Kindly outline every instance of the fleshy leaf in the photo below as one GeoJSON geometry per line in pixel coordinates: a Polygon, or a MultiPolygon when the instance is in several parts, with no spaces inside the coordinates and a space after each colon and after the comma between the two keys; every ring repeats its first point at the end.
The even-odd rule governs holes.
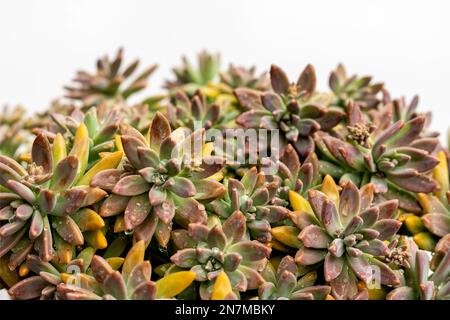
{"type": "Polygon", "coordinates": [[[171,298],[177,295],[185,290],[194,280],[196,276],[195,272],[189,271],[183,271],[179,272],[173,273],[164,277],[156,282],[156,295],[157,299],[167,298],[171,298]]]}

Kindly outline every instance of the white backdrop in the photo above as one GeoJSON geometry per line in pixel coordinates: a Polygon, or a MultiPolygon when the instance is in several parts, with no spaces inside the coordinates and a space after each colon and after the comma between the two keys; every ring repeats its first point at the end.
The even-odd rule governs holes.
{"type": "Polygon", "coordinates": [[[31,0],[16,0],[0,2],[0,103],[22,103],[31,110],[43,109],[52,98],[62,94],[62,85],[67,84],[77,68],[93,69],[95,57],[107,53],[113,54],[121,44],[126,48],[125,54],[128,59],[140,57],[145,64],[158,62],[160,66],[149,92],[155,92],[162,80],[170,74],[170,67],[179,63],[179,56],[185,53],[191,56],[203,48],[221,52],[224,63],[232,61],[238,64],[256,64],[261,71],[274,62],[284,68],[294,78],[307,63],[313,63],[319,75],[321,88],[325,88],[329,71],[339,62],[343,62],[349,70],[364,74],[373,74],[376,79],[383,80],[394,95],[406,94],[409,98],[416,93],[421,95],[421,110],[430,109],[434,111],[433,128],[445,133],[449,123],[450,27],[450,0],[406,1],[380,0],[376,1],[344,0],[285,1],[183,0],[148,1],[138,0],[117,1],[31,0]]]}

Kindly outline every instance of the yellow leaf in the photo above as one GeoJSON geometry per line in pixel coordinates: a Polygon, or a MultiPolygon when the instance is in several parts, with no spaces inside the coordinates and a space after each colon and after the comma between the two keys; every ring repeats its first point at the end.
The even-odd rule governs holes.
{"type": "Polygon", "coordinates": [[[322,184],[322,188],[321,190],[330,200],[334,202],[337,208],[339,208],[339,203],[340,199],[339,192],[338,188],[333,178],[329,175],[326,175],[324,179],[322,184]]]}
{"type": "Polygon", "coordinates": [[[212,142],[207,142],[203,147],[202,152],[202,156],[205,157],[210,156],[214,150],[214,143],[212,142]]]}
{"type": "Polygon", "coordinates": [[[358,284],[359,291],[360,290],[367,290],[369,294],[369,300],[385,300],[385,298],[388,292],[387,293],[386,287],[383,286],[378,289],[372,289],[367,287],[367,284],[362,281],[361,280],[358,284]]]}
{"type": "Polygon", "coordinates": [[[115,140],[115,144],[118,151],[120,151],[124,152],[124,151],[120,135],[115,135],[114,140],[115,140]]]}
{"type": "Polygon", "coordinates": [[[277,269],[283,257],[281,256],[276,256],[271,258],[270,259],[270,263],[265,267],[271,267],[273,270],[275,274],[277,269]]]}
{"type": "Polygon", "coordinates": [[[107,240],[105,236],[100,229],[96,229],[98,230],[91,231],[87,231],[83,233],[84,238],[87,243],[92,247],[96,249],[104,249],[108,246],[107,240]]]}
{"type": "Polygon", "coordinates": [[[64,264],[68,264],[72,259],[73,255],[73,246],[69,243],[61,239],[60,241],[55,241],[54,244],[56,251],[56,255],[58,263],[64,264]]]}
{"type": "Polygon", "coordinates": [[[145,249],[145,244],[143,240],[141,240],[133,245],[133,246],[128,253],[124,261],[122,269],[122,275],[123,273],[125,279],[127,279],[129,274],[131,273],[131,272],[136,266],[144,261],[145,249]]]}
{"type": "Polygon", "coordinates": [[[272,248],[277,250],[281,252],[289,253],[291,250],[292,249],[284,245],[280,242],[274,239],[273,239],[269,242],[269,246],[272,248]]]}
{"type": "Polygon", "coordinates": [[[59,132],[55,137],[53,141],[52,149],[53,163],[53,167],[55,168],[59,162],[67,156],[66,144],[64,138],[59,132]]]}
{"type": "Polygon", "coordinates": [[[200,89],[204,95],[208,97],[213,98],[217,97],[220,93],[220,91],[215,88],[209,87],[204,87],[200,89]]]}
{"type": "Polygon", "coordinates": [[[232,293],[232,287],[229,279],[226,273],[222,271],[223,272],[220,272],[215,281],[211,296],[211,300],[224,300],[226,299],[228,295],[232,293]]]}
{"type": "Polygon", "coordinates": [[[19,156],[19,160],[23,161],[27,163],[31,163],[32,161],[31,153],[24,153],[19,156]]]}
{"type": "Polygon", "coordinates": [[[206,180],[209,180],[220,181],[224,178],[223,173],[224,172],[220,171],[216,173],[211,176],[206,178],[206,180]]]}
{"type": "Polygon", "coordinates": [[[179,272],[173,273],[162,278],[156,282],[156,295],[157,299],[171,298],[177,295],[182,292],[195,280],[196,274],[191,271],[183,271],[179,272]]]}
{"type": "Polygon", "coordinates": [[[433,252],[437,242],[436,241],[434,237],[428,232],[422,232],[415,234],[413,237],[413,239],[419,247],[420,249],[428,251],[433,252]]]}
{"type": "Polygon", "coordinates": [[[420,217],[413,215],[409,215],[405,220],[405,224],[408,230],[409,231],[413,234],[416,234],[423,231],[426,231],[426,229],[420,217]]]}
{"type": "Polygon", "coordinates": [[[424,213],[428,213],[431,212],[431,203],[428,195],[423,193],[419,193],[418,196],[417,194],[418,200],[424,211],[424,213]]]}
{"type": "Polygon", "coordinates": [[[114,270],[118,270],[123,264],[125,259],[121,257],[110,257],[112,258],[107,258],[106,260],[109,264],[114,270]]]}
{"type": "Polygon", "coordinates": [[[234,104],[238,103],[238,101],[234,95],[230,94],[220,94],[216,99],[215,103],[216,103],[220,106],[226,106],[230,104],[234,104]]]}
{"type": "Polygon", "coordinates": [[[15,285],[16,283],[20,281],[20,279],[18,275],[16,270],[11,270],[8,266],[9,259],[5,256],[4,256],[0,258],[0,278],[7,286],[11,287],[15,285]]]}
{"type": "Polygon", "coordinates": [[[97,213],[93,210],[88,208],[84,208],[71,215],[72,219],[75,221],[81,230],[82,231],[91,231],[103,228],[105,225],[103,218],[97,213]]]}
{"type": "Polygon", "coordinates": [[[447,159],[446,155],[444,151],[439,151],[437,156],[440,162],[433,170],[433,174],[434,178],[438,183],[440,185],[440,189],[435,193],[441,200],[446,199],[446,194],[449,189],[449,175],[447,159]]]}
{"type": "Polygon", "coordinates": [[[289,190],[289,197],[290,203],[294,211],[298,211],[307,212],[311,214],[314,214],[312,209],[308,201],[302,196],[296,192],[291,190],[290,192],[289,190]]]}
{"type": "Polygon", "coordinates": [[[80,165],[78,171],[77,178],[74,180],[76,181],[81,178],[85,171],[88,162],[89,152],[89,139],[88,130],[85,124],[81,123],[76,132],[73,146],[69,155],[73,155],[77,157],[79,161],[80,165]]]}
{"type": "Polygon", "coordinates": [[[100,160],[83,176],[77,184],[78,185],[89,185],[93,177],[98,173],[104,170],[111,169],[115,169],[119,164],[121,160],[123,155],[123,151],[116,151],[118,152],[111,153],[100,160]]]}
{"type": "Polygon", "coordinates": [[[271,233],[274,238],[283,244],[290,247],[295,248],[300,248],[301,246],[301,242],[297,239],[298,235],[300,232],[298,228],[290,226],[278,226],[280,227],[275,227],[271,229],[271,233]]]}
{"type": "Polygon", "coordinates": [[[112,152],[108,152],[104,151],[106,152],[99,152],[98,155],[100,159],[102,159],[110,155],[111,153],[112,152]]]}
{"type": "Polygon", "coordinates": [[[116,218],[113,230],[115,234],[116,233],[119,233],[125,231],[125,227],[124,218],[123,214],[116,216],[116,218]]]}
{"type": "Polygon", "coordinates": [[[66,273],[61,273],[60,276],[62,282],[66,284],[67,284],[72,276],[72,274],[66,273]]]}
{"type": "Polygon", "coordinates": [[[208,88],[222,92],[225,92],[232,93],[232,88],[231,88],[227,85],[223,83],[219,82],[217,82],[209,81],[206,86],[208,88]]]}

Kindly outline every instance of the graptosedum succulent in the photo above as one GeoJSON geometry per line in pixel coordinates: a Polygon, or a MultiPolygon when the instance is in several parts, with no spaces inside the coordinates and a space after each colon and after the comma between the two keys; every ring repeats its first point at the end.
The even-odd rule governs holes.
{"type": "Polygon", "coordinates": [[[191,271],[175,273],[170,275],[155,282],[151,281],[152,268],[149,261],[144,261],[145,249],[144,241],[138,241],[129,251],[121,267],[121,272],[114,270],[107,260],[97,255],[92,258],[90,269],[95,280],[95,283],[90,283],[85,287],[73,284],[61,283],[57,285],[57,294],[60,299],[71,300],[153,300],[159,298],[171,298],[184,290],[194,280],[195,274],[191,271]]]}
{"type": "Polygon", "coordinates": [[[447,249],[443,258],[434,273],[430,276],[430,259],[427,252],[419,249],[412,239],[408,238],[401,238],[398,244],[393,250],[390,260],[392,264],[403,264],[405,268],[399,271],[401,278],[401,284],[387,295],[386,300],[446,300],[450,299],[450,257],[449,244],[446,244],[447,249]]]}
{"type": "Polygon", "coordinates": [[[165,86],[168,90],[180,89],[186,92],[190,97],[194,94],[196,90],[206,87],[210,81],[214,80],[219,75],[220,61],[220,54],[211,54],[206,51],[202,51],[197,56],[197,66],[193,65],[187,57],[183,56],[182,61],[182,66],[180,67],[173,68],[175,79],[166,81],[165,86]]]}
{"type": "Polygon", "coordinates": [[[7,156],[16,159],[18,155],[19,148],[23,147],[27,144],[29,135],[27,135],[27,131],[24,128],[25,117],[26,109],[21,106],[17,106],[13,108],[7,107],[9,106],[4,106],[0,112],[0,155],[7,156]]]}
{"type": "Polygon", "coordinates": [[[237,211],[242,212],[245,217],[249,234],[251,238],[262,242],[267,242],[271,240],[271,224],[279,222],[288,216],[289,212],[288,209],[273,202],[278,186],[278,182],[266,182],[265,174],[261,172],[257,173],[256,166],[247,171],[240,181],[232,178],[227,180],[226,185],[228,191],[223,198],[211,202],[209,206],[211,211],[223,218],[227,218],[237,211]]]}
{"type": "Polygon", "coordinates": [[[224,72],[220,73],[220,81],[231,89],[241,88],[243,87],[260,91],[266,91],[270,89],[270,83],[268,74],[265,72],[260,75],[256,75],[256,70],[255,66],[248,68],[241,66],[236,66],[231,64],[228,69],[224,72]]]}
{"type": "Polygon", "coordinates": [[[372,77],[368,76],[362,77],[355,75],[348,76],[346,69],[341,63],[330,73],[329,80],[329,85],[335,96],[333,104],[341,107],[346,108],[349,102],[353,102],[358,104],[364,109],[376,108],[381,101],[380,94],[383,87],[383,83],[372,83],[372,77]]]}
{"type": "Polygon", "coordinates": [[[309,65],[302,71],[296,83],[291,83],[282,69],[272,64],[270,72],[271,84],[274,92],[265,92],[259,95],[260,99],[258,102],[258,95],[246,88],[236,89],[235,94],[242,106],[250,109],[239,116],[236,122],[246,128],[280,129],[285,143],[291,143],[304,160],[314,149],[313,134],[320,130],[330,130],[340,122],[345,114],[338,109],[328,108],[331,96],[316,92],[316,75],[313,67],[309,65]]]}
{"type": "Polygon", "coordinates": [[[420,209],[411,193],[428,193],[438,190],[438,184],[427,174],[440,162],[437,158],[430,154],[436,147],[438,143],[437,139],[420,138],[425,122],[424,117],[416,117],[406,122],[398,121],[384,131],[373,134],[375,128],[371,127],[357,104],[351,104],[349,108],[348,135],[344,141],[338,138],[323,133],[316,135],[317,147],[327,160],[322,163],[322,171],[342,180],[350,180],[357,184],[362,186],[369,182],[373,183],[376,192],[385,194],[388,198],[397,198],[404,209],[416,212],[420,209]],[[330,166],[327,161],[332,163],[330,166]]]}
{"type": "Polygon", "coordinates": [[[236,211],[221,224],[220,219],[212,217],[207,225],[196,223],[189,224],[188,230],[175,230],[172,235],[176,245],[180,250],[171,257],[171,261],[178,267],[196,272],[196,281],[202,282],[200,292],[202,299],[207,299],[213,292],[215,281],[222,271],[226,274],[234,291],[243,292],[257,288],[263,283],[263,279],[259,272],[263,270],[271,251],[269,247],[255,240],[248,239],[246,232],[246,220],[242,212],[236,211]]]}
{"type": "Polygon", "coordinates": [[[108,245],[102,230],[105,224],[102,218],[93,210],[88,207],[104,198],[107,194],[101,189],[89,186],[90,181],[95,173],[102,169],[111,168],[117,166],[122,156],[122,151],[107,154],[90,169],[86,169],[89,157],[89,142],[88,131],[85,125],[81,124],[77,130],[71,150],[67,153],[66,144],[61,135],[55,136],[52,146],[44,135],[38,135],[33,143],[30,162],[25,168],[11,158],[4,157],[0,159],[0,170],[1,174],[0,183],[6,192],[2,193],[1,206],[0,257],[10,252],[10,268],[14,269],[24,261],[28,253],[35,249],[42,261],[49,261],[55,258],[63,262],[70,261],[73,247],[82,245],[86,242],[97,248],[104,248],[108,245]]]}
{"type": "Polygon", "coordinates": [[[228,69],[221,69],[219,56],[201,52],[195,65],[185,58],[161,92],[139,101],[136,93],[145,88],[156,66],[151,66],[138,75],[138,61],[125,65],[121,48],[114,58],[100,58],[94,73],[78,71],[72,86],[66,88],[66,98],[56,97],[50,107],[33,115],[20,108],[3,110],[0,116],[0,296],[15,299],[70,300],[188,299],[299,300],[383,299],[450,300],[450,255],[449,152],[440,144],[438,133],[430,131],[431,114],[419,108],[417,95],[410,99],[394,96],[380,83],[374,83],[371,77],[349,76],[341,64],[330,74],[328,91],[317,91],[315,69],[309,64],[292,84],[284,71],[272,64],[269,73],[257,74],[254,67],[230,65],[228,69]]]}
{"type": "Polygon", "coordinates": [[[302,163],[298,155],[292,145],[288,144],[284,149],[277,164],[278,166],[278,175],[274,176],[274,179],[279,181],[278,195],[283,199],[289,200],[289,192],[293,191],[303,196],[306,196],[307,192],[321,183],[321,179],[319,165],[319,161],[315,153],[311,153],[302,163]]]}
{"type": "Polygon", "coordinates": [[[295,259],[298,264],[309,266],[323,263],[325,281],[330,282],[334,297],[341,299],[350,299],[359,298],[357,283],[358,279],[368,283],[373,280],[373,266],[380,269],[381,275],[381,284],[386,285],[397,285],[399,280],[395,273],[385,264],[376,258],[386,256],[389,252],[388,246],[384,242],[393,237],[401,226],[400,222],[392,218],[397,209],[399,203],[395,200],[373,205],[374,189],[373,184],[367,184],[359,191],[351,181],[344,182],[341,193],[331,177],[327,175],[322,186],[322,191],[312,190],[308,191],[308,202],[300,196],[292,196],[294,208],[302,210],[292,213],[292,219],[298,230],[288,227],[280,233],[281,226],[274,234],[279,241],[287,245],[292,245],[288,238],[288,233],[297,233],[298,242],[294,243],[298,248],[295,259]]]}
{"type": "Polygon", "coordinates": [[[160,244],[165,247],[168,243],[174,218],[177,223],[186,226],[190,223],[196,222],[205,223],[207,219],[205,208],[201,201],[210,201],[224,194],[225,188],[218,182],[209,178],[218,172],[222,166],[219,158],[200,158],[204,145],[204,128],[188,135],[182,127],[172,133],[169,121],[160,113],[156,113],[146,138],[134,128],[124,125],[121,129],[121,142],[127,161],[122,169],[105,170],[99,173],[93,178],[91,185],[111,192],[110,196],[104,201],[100,208],[100,215],[106,217],[123,214],[123,220],[122,227],[117,227],[115,231],[134,231],[135,239],[149,242],[154,234],[160,244]]]}
{"type": "Polygon", "coordinates": [[[156,65],[151,65],[130,81],[129,79],[135,72],[139,65],[139,60],[133,61],[122,69],[123,57],[123,50],[121,47],[114,58],[110,59],[107,55],[97,60],[96,68],[96,72],[92,73],[85,71],[78,71],[73,80],[73,84],[64,88],[67,90],[66,96],[71,99],[80,100],[84,106],[90,106],[95,105],[103,101],[116,99],[121,100],[125,100],[130,96],[143,89],[147,86],[147,81],[149,77],[156,69],[156,65]]]}
{"type": "Polygon", "coordinates": [[[172,128],[186,127],[192,130],[203,128],[208,129],[217,125],[220,117],[220,109],[219,105],[215,104],[208,105],[205,97],[200,90],[197,90],[191,100],[183,91],[179,90],[174,94],[174,103],[167,106],[167,116],[172,128]]]}
{"type": "Polygon", "coordinates": [[[324,285],[314,285],[317,279],[317,272],[313,271],[303,275],[299,275],[299,269],[293,258],[290,256],[285,256],[280,261],[277,269],[269,262],[261,273],[265,281],[259,288],[259,298],[262,300],[324,300],[331,291],[331,287],[324,285]]]}

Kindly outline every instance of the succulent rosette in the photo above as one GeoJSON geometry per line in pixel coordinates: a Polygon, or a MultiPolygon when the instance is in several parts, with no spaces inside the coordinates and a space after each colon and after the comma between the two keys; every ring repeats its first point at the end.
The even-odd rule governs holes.
{"type": "Polygon", "coordinates": [[[408,238],[402,237],[395,248],[393,249],[391,263],[405,267],[404,271],[400,272],[401,278],[401,284],[386,296],[387,300],[450,300],[450,255],[449,251],[450,245],[449,239],[446,239],[446,244],[442,244],[440,251],[443,257],[433,274],[430,277],[430,260],[429,255],[426,251],[420,250],[412,239],[408,238]]]}
{"type": "Polygon", "coordinates": [[[88,247],[80,252],[77,257],[66,264],[53,263],[43,261],[37,256],[31,254],[27,256],[26,263],[21,266],[21,276],[28,275],[30,272],[34,274],[17,283],[9,289],[9,293],[14,299],[23,300],[28,300],[38,298],[41,300],[51,300],[56,298],[56,289],[59,284],[75,281],[85,287],[91,286],[95,286],[95,280],[91,277],[85,274],[95,253],[95,248],[88,247]]]}
{"type": "Polygon", "coordinates": [[[88,130],[82,123],[76,132],[72,148],[67,155],[66,145],[61,135],[56,135],[52,145],[44,135],[38,135],[33,143],[30,162],[25,168],[12,159],[5,157],[0,158],[0,183],[3,189],[1,194],[0,229],[0,257],[10,253],[9,268],[14,269],[21,264],[32,250],[36,250],[42,261],[49,261],[55,258],[62,263],[66,263],[71,260],[73,250],[75,246],[81,246],[86,242],[96,248],[104,248],[108,245],[103,231],[104,221],[92,206],[106,196],[106,192],[98,188],[89,186],[90,180],[101,169],[112,168],[118,165],[122,157],[122,152],[108,153],[87,171],[87,167],[89,156],[89,143],[88,130]]]}
{"type": "MultiPolygon", "coordinates": [[[[256,75],[256,68],[254,67],[247,68],[242,66],[236,66],[230,63],[228,70],[220,73],[220,81],[231,89],[241,88],[243,87],[260,91],[268,91],[270,88],[270,83],[268,73],[264,71],[261,75],[256,75]]],[[[227,93],[232,93],[231,90],[227,93]]]]}
{"type": "Polygon", "coordinates": [[[419,214],[407,213],[402,214],[399,219],[403,221],[406,229],[412,236],[419,248],[428,251],[434,251],[437,242],[450,234],[450,208],[448,199],[449,189],[449,179],[447,157],[444,151],[439,151],[437,155],[440,163],[433,170],[433,177],[439,186],[439,190],[433,193],[419,193],[417,197],[422,210],[419,214]]]}
{"type": "Polygon", "coordinates": [[[121,47],[113,59],[106,56],[97,60],[96,72],[92,73],[85,71],[78,71],[73,80],[73,84],[65,87],[67,98],[81,101],[84,106],[92,106],[104,101],[115,100],[126,100],[132,95],[147,87],[147,81],[150,76],[156,69],[157,65],[151,65],[130,81],[130,77],[135,73],[139,65],[139,60],[133,61],[122,69],[123,57],[123,50],[121,47]]]}
{"type": "Polygon", "coordinates": [[[33,133],[44,135],[50,141],[54,140],[57,134],[61,134],[69,147],[74,143],[74,139],[78,129],[81,124],[85,125],[87,129],[89,142],[89,159],[88,168],[100,158],[102,154],[114,151],[117,151],[116,135],[118,133],[123,107],[119,105],[109,108],[104,102],[98,106],[90,108],[85,113],[80,109],[75,107],[70,113],[66,115],[58,113],[54,113],[50,115],[50,119],[44,127],[34,129],[33,133]]]}
{"type": "Polygon", "coordinates": [[[420,212],[421,210],[413,194],[421,192],[426,193],[438,190],[438,183],[428,174],[440,161],[430,153],[435,149],[439,142],[436,138],[420,138],[425,122],[425,117],[416,117],[406,122],[398,121],[384,131],[378,133],[367,121],[357,105],[351,104],[349,108],[348,134],[345,140],[322,133],[316,135],[316,144],[324,158],[321,164],[322,173],[329,174],[342,180],[351,180],[356,184],[362,186],[369,182],[374,184],[376,192],[384,194],[388,198],[399,199],[401,207],[411,212],[420,212]]]}
{"type": "Polygon", "coordinates": [[[91,185],[106,190],[112,194],[102,203],[99,212],[101,216],[108,217],[119,215],[115,221],[114,232],[133,231],[136,240],[144,240],[147,244],[154,234],[160,244],[165,247],[169,240],[174,218],[177,223],[185,226],[193,222],[206,223],[207,216],[203,202],[210,201],[224,194],[225,188],[212,178],[223,166],[222,160],[218,157],[203,157],[202,152],[204,148],[204,130],[199,130],[188,135],[182,127],[172,133],[168,120],[158,112],[152,122],[147,138],[130,126],[121,126],[121,142],[127,161],[122,168],[102,171],[93,178],[91,185]]]}
{"type": "Polygon", "coordinates": [[[365,110],[376,108],[381,101],[380,95],[384,86],[383,83],[372,83],[372,76],[366,76],[360,77],[357,75],[353,75],[349,76],[345,68],[341,63],[330,73],[329,80],[329,84],[330,88],[334,94],[334,98],[332,104],[344,108],[346,108],[349,102],[355,103],[361,106],[365,110]]]}
{"type": "Polygon", "coordinates": [[[450,184],[449,181],[448,160],[444,152],[440,151],[438,155],[440,162],[438,166],[434,169],[433,173],[434,179],[439,183],[439,189],[434,195],[421,193],[418,195],[420,203],[424,211],[424,215],[421,217],[424,225],[434,235],[441,238],[449,234],[450,234],[450,206],[449,202],[450,196],[449,188],[450,184]]]}
{"type": "Polygon", "coordinates": [[[186,92],[190,97],[199,89],[205,89],[209,83],[218,77],[220,65],[220,54],[211,54],[206,51],[202,51],[197,56],[197,66],[194,66],[188,58],[184,56],[182,59],[182,66],[180,67],[173,68],[175,79],[166,81],[165,88],[172,90],[176,90],[180,89],[186,92]]]}
{"type": "Polygon", "coordinates": [[[21,148],[29,142],[29,135],[27,131],[24,127],[26,122],[25,115],[26,110],[21,106],[16,106],[13,108],[7,107],[9,106],[4,106],[0,112],[0,155],[7,156],[16,159],[21,148]]]}
{"type": "Polygon", "coordinates": [[[398,202],[393,200],[373,205],[374,186],[369,184],[358,190],[354,184],[348,181],[343,184],[341,193],[331,177],[327,175],[322,186],[322,191],[312,190],[308,191],[308,200],[295,193],[291,195],[294,209],[299,210],[292,213],[292,219],[297,228],[286,226],[276,227],[273,233],[277,240],[286,245],[299,248],[294,259],[300,265],[310,266],[323,263],[325,281],[330,283],[334,298],[339,299],[357,299],[365,297],[367,293],[363,291],[359,292],[357,284],[359,279],[367,283],[373,280],[373,268],[379,269],[381,274],[381,285],[397,285],[399,280],[396,274],[387,265],[377,258],[384,257],[389,253],[389,249],[385,242],[394,236],[401,226],[400,222],[392,218],[397,210],[398,202]]]}
{"type": "Polygon", "coordinates": [[[295,149],[289,144],[284,149],[277,164],[278,166],[278,174],[270,177],[276,181],[279,181],[278,196],[282,199],[288,201],[290,191],[293,191],[305,197],[308,191],[309,190],[316,187],[321,183],[321,179],[319,165],[319,161],[315,153],[311,153],[302,163],[295,149]]]}
{"type": "Polygon", "coordinates": [[[345,113],[335,108],[328,108],[330,101],[331,95],[315,92],[316,82],[316,75],[313,67],[309,65],[302,71],[296,83],[291,83],[282,69],[272,64],[270,76],[273,92],[265,92],[261,94],[246,88],[239,88],[235,90],[235,94],[242,107],[249,109],[237,118],[236,123],[246,128],[281,129],[283,143],[291,143],[304,160],[314,149],[313,134],[320,130],[329,131],[343,119],[345,113]]]}
{"type": "Polygon", "coordinates": [[[194,273],[189,271],[174,273],[155,282],[151,280],[152,266],[148,260],[144,260],[145,252],[145,245],[143,241],[139,241],[132,247],[123,260],[122,264],[118,266],[113,266],[106,260],[100,256],[96,255],[92,258],[89,270],[92,276],[81,274],[77,274],[71,278],[69,277],[67,283],[58,283],[56,295],[59,299],[70,300],[143,300],[168,299],[172,298],[183,291],[191,284],[195,277],[194,273]],[[83,278],[87,278],[91,281],[82,281],[83,278]]]}
{"type": "Polygon", "coordinates": [[[322,285],[314,286],[317,279],[317,271],[312,271],[302,275],[301,275],[298,267],[294,260],[291,256],[286,256],[281,259],[276,270],[270,261],[261,273],[265,281],[259,288],[259,299],[264,300],[323,300],[328,297],[331,291],[330,286],[322,285]]]}
{"type": "MultiPolygon", "coordinates": [[[[202,299],[208,299],[217,294],[215,291],[222,290],[222,286],[214,286],[217,279],[222,272],[226,275],[233,289],[236,293],[258,288],[264,281],[260,273],[264,268],[271,251],[269,247],[255,240],[248,239],[246,231],[246,220],[242,212],[236,211],[222,223],[217,217],[211,216],[207,225],[196,223],[189,224],[188,229],[173,230],[173,239],[178,250],[170,259],[176,267],[193,271],[196,275],[196,281],[201,282],[200,289],[200,295],[202,299]]],[[[232,291],[227,294],[229,298],[234,298],[232,291]]],[[[221,282],[227,283],[227,280],[220,279],[221,282]]]]}
{"type": "Polygon", "coordinates": [[[172,128],[186,127],[193,131],[200,128],[208,129],[217,125],[220,118],[220,109],[219,105],[215,104],[208,105],[205,97],[200,90],[196,91],[191,100],[183,91],[179,90],[174,94],[174,103],[167,106],[167,116],[172,128]]]}
{"type": "Polygon", "coordinates": [[[266,175],[262,172],[258,172],[255,166],[246,172],[240,181],[232,178],[228,179],[225,183],[228,191],[223,198],[211,202],[208,206],[210,210],[225,220],[235,212],[239,211],[243,213],[245,217],[249,234],[251,238],[262,242],[267,242],[271,240],[271,224],[279,222],[288,217],[289,210],[281,205],[274,203],[276,192],[279,184],[275,181],[271,182],[266,182],[266,175]]]}

